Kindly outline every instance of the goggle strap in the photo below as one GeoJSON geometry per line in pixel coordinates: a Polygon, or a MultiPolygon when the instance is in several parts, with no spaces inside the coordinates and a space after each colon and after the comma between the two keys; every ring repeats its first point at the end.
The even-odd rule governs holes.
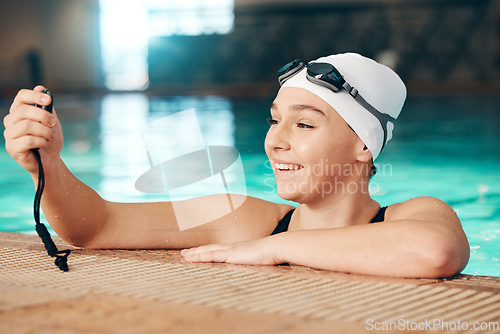
{"type": "Polygon", "coordinates": [[[346,80],[343,85],[343,87],[352,97],[356,98],[357,94],[358,94],[358,90],[350,85],[346,80]]]}
{"type": "Polygon", "coordinates": [[[387,137],[387,123],[390,122],[394,123],[397,120],[390,116],[391,115],[381,113],[365,100],[364,99],[360,94],[357,94],[354,98],[357,102],[375,116],[379,121],[383,130],[384,136],[382,146],[380,151],[382,151],[386,143],[387,137]]]}
{"type": "Polygon", "coordinates": [[[311,82],[324,87],[334,92],[338,92],[340,91],[337,87],[325,80],[323,80],[319,78],[317,78],[308,74],[306,74],[306,79],[311,82]]]}
{"type": "Polygon", "coordinates": [[[356,88],[353,87],[346,82],[343,85],[344,89],[363,107],[366,109],[378,119],[380,123],[384,133],[384,139],[382,145],[381,152],[384,147],[386,143],[387,135],[387,123],[390,122],[395,123],[396,119],[389,115],[380,112],[370,104],[361,96],[356,88]]]}

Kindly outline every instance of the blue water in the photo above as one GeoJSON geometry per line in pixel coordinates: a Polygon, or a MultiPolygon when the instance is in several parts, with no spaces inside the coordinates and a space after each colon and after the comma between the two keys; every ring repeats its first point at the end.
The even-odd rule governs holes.
{"type": "MultiPolygon", "coordinates": [[[[500,232],[500,174],[498,170],[500,163],[500,98],[493,96],[409,96],[394,132],[394,137],[377,160],[379,172],[373,179],[370,187],[373,197],[383,205],[401,202],[416,196],[435,196],[449,203],[460,217],[471,246],[471,258],[464,272],[468,274],[500,276],[499,246],[500,232]]],[[[193,97],[161,98],[135,94],[118,94],[97,98],[78,96],[57,96],[56,107],[63,124],[66,144],[61,155],[72,172],[108,200],[124,202],[131,201],[152,201],[173,199],[171,195],[139,193],[134,187],[134,179],[131,174],[131,162],[127,144],[131,134],[142,126],[181,110],[195,108],[198,122],[205,144],[233,146],[239,150],[244,170],[247,195],[283,202],[274,192],[271,172],[263,150],[263,140],[268,127],[266,122],[270,99],[232,100],[219,97],[193,97]]],[[[0,231],[33,233],[32,203],[34,191],[30,177],[1,149],[0,154],[0,231]]],[[[1,110],[7,110],[8,106],[4,104],[1,110]]]]}

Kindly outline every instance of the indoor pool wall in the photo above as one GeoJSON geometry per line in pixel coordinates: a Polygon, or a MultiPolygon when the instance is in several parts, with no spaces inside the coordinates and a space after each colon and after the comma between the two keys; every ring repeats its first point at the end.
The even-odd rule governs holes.
{"type": "MultiPolygon", "coordinates": [[[[410,96],[396,126],[393,139],[377,160],[379,173],[372,179],[370,189],[374,198],[384,206],[418,196],[435,196],[450,204],[460,217],[471,246],[471,259],[463,273],[481,275],[500,276],[500,269],[498,240],[500,236],[500,175],[498,171],[500,160],[500,98],[495,96],[460,97],[456,96],[410,96]]],[[[64,161],[77,176],[99,192],[105,199],[123,202],[154,201],[176,199],[164,194],[144,194],[137,191],[131,177],[126,143],[131,133],[155,120],[189,108],[195,108],[206,145],[221,145],[234,146],[239,150],[245,173],[247,195],[283,202],[275,193],[272,173],[263,150],[263,140],[268,127],[266,120],[271,99],[233,100],[217,97],[185,97],[167,98],[149,97],[139,94],[118,94],[92,99],[76,96],[56,96],[56,107],[63,123],[65,146],[62,153],[64,161]]],[[[1,149],[0,154],[0,197],[2,205],[0,212],[0,231],[34,233],[32,206],[34,191],[30,177],[1,149]]]]}

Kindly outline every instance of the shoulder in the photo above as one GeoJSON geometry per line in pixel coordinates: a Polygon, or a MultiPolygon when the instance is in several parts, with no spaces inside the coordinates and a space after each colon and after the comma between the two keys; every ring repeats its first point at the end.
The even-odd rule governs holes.
{"type": "Polygon", "coordinates": [[[269,218],[276,219],[281,219],[286,213],[295,208],[294,206],[286,204],[282,204],[269,201],[254,197],[248,196],[238,195],[242,199],[244,199],[243,209],[249,214],[254,215],[265,215],[269,218]]]}
{"type": "Polygon", "coordinates": [[[248,224],[259,230],[261,234],[257,236],[260,237],[269,236],[278,224],[279,222],[290,210],[295,209],[295,207],[287,204],[282,204],[268,201],[253,197],[247,197],[245,203],[242,207],[241,215],[248,224]]]}
{"type": "Polygon", "coordinates": [[[413,198],[401,203],[396,203],[389,206],[386,215],[387,219],[393,220],[406,219],[429,220],[435,220],[445,221],[460,225],[460,221],[455,211],[445,202],[434,197],[424,196],[413,198]]]}
{"type": "Polygon", "coordinates": [[[419,248],[422,253],[423,258],[431,264],[430,270],[435,272],[428,277],[447,277],[459,272],[464,269],[469,259],[470,253],[469,244],[466,235],[463,230],[462,225],[455,211],[446,203],[434,197],[416,197],[401,203],[394,204],[388,207],[387,211],[388,213],[387,220],[395,224],[406,224],[404,230],[411,234],[418,233],[419,244],[419,248]]]}
{"type": "Polygon", "coordinates": [[[246,208],[248,216],[256,218],[264,222],[265,220],[267,227],[272,227],[271,232],[281,219],[291,210],[296,209],[294,206],[288,204],[284,204],[272,202],[252,197],[248,197],[247,201],[248,203],[246,208]]]}
{"type": "Polygon", "coordinates": [[[209,195],[178,202],[177,206],[182,207],[191,212],[193,208],[204,208],[205,211],[210,210],[219,211],[223,211],[230,207],[230,210],[238,214],[249,217],[264,216],[275,219],[283,216],[290,210],[295,208],[290,205],[277,203],[250,196],[238,194],[217,194],[215,195],[209,195]]]}
{"type": "Polygon", "coordinates": [[[188,230],[197,234],[197,244],[222,243],[227,243],[260,238],[269,236],[280,220],[292,206],[273,202],[246,195],[234,194],[216,194],[175,202],[166,202],[153,204],[153,208],[156,208],[157,214],[151,214],[152,209],[148,210],[150,217],[157,217],[152,221],[157,221],[159,217],[171,217],[177,221],[178,225],[187,225],[181,230],[188,230]]]}
{"type": "MultiPolygon", "coordinates": [[[[223,216],[214,223],[220,224],[221,230],[226,230],[225,236],[230,236],[229,230],[233,230],[241,233],[240,237],[244,239],[264,237],[270,235],[280,220],[294,207],[290,205],[277,203],[250,196],[240,195],[236,195],[230,194],[233,205],[232,212],[223,216]]],[[[214,195],[202,200],[205,207],[210,199],[215,206],[227,201],[227,195],[214,195]]]]}

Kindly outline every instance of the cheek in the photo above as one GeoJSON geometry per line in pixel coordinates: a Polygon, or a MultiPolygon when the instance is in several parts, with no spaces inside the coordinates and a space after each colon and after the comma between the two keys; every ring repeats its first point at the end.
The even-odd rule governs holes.
{"type": "Polygon", "coordinates": [[[342,164],[347,162],[345,161],[350,161],[350,152],[352,149],[352,144],[350,138],[343,133],[338,133],[336,134],[329,132],[318,138],[308,146],[304,145],[301,149],[304,156],[307,156],[311,163],[328,164],[342,164]]]}
{"type": "Polygon", "coordinates": [[[265,138],[264,142],[264,146],[267,157],[270,158],[270,153],[271,151],[269,139],[269,131],[268,131],[265,138]]]}
{"type": "Polygon", "coordinates": [[[333,132],[326,130],[319,131],[309,136],[308,140],[306,141],[297,142],[296,144],[303,153],[313,158],[331,158],[335,153],[340,142],[338,136],[334,136],[333,132]]]}

